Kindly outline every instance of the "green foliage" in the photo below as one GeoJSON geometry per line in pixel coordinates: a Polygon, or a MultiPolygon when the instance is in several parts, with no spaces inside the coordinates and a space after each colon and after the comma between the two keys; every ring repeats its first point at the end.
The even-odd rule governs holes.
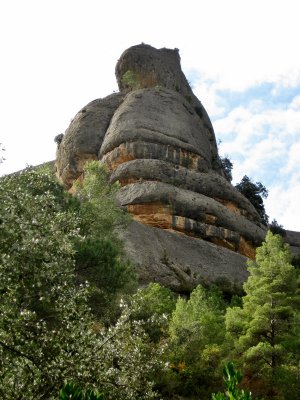
{"type": "Polygon", "coordinates": [[[146,288],[140,289],[131,297],[129,305],[130,313],[130,319],[133,320],[138,321],[153,342],[158,342],[163,335],[167,333],[168,325],[170,317],[175,307],[176,302],[172,293],[169,289],[162,286],[157,283],[151,283],[146,288]]]}
{"type": "MultiPolygon", "coordinates": [[[[133,321],[129,323],[127,318],[122,316],[115,325],[106,330],[92,317],[87,302],[92,289],[84,280],[79,284],[75,269],[79,266],[85,257],[88,266],[98,255],[105,258],[97,263],[103,266],[101,284],[104,291],[115,280],[115,289],[120,288],[127,277],[117,252],[119,243],[112,245],[113,235],[111,225],[107,234],[97,221],[93,224],[92,215],[96,216],[96,210],[114,225],[113,216],[118,215],[105,199],[101,199],[109,211],[109,218],[92,195],[97,193],[96,183],[91,186],[93,190],[89,191],[83,186],[83,194],[89,195],[94,208],[87,204],[87,198],[83,197],[84,205],[82,210],[79,202],[66,194],[49,172],[30,169],[19,174],[1,179],[0,192],[0,345],[0,397],[4,400],[15,398],[22,400],[40,399],[55,400],[63,382],[73,382],[85,391],[89,386],[97,387],[111,399],[134,399],[138,398],[151,399],[157,396],[153,390],[153,374],[159,366],[160,351],[153,347],[141,326],[133,321]]],[[[112,190],[107,188],[106,192],[110,197],[112,190]]]]}
{"type": "Polygon", "coordinates": [[[90,282],[90,304],[93,314],[105,324],[115,320],[117,314],[121,294],[132,292],[136,285],[136,277],[132,266],[127,262],[122,261],[123,252],[122,244],[116,235],[115,230],[124,228],[129,221],[129,217],[116,205],[116,195],[119,188],[119,184],[109,184],[109,174],[99,162],[93,161],[85,165],[84,172],[84,181],[75,183],[76,196],[80,201],[81,232],[86,236],[85,241],[79,241],[76,245],[76,272],[81,283],[87,280],[90,282]]]}
{"type": "Polygon", "coordinates": [[[283,230],[283,226],[278,223],[276,219],[273,219],[269,226],[269,230],[274,234],[278,234],[285,238],[286,234],[286,233],[284,229],[283,230]]]}
{"type": "Polygon", "coordinates": [[[225,394],[221,393],[213,394],[212,396],[212,400],[227,400],[225,399],[234,400],[251,400],[252,398],[251,393],[239,389],[238,386],[242,379],[242,374],[237,370],[232,362],[228,362],[225,366],[223,370],[224,380],[226,390],[225,394]]]}
{"type": "MultiPolygon", "coordinates": [[[[295,268],[290,264],[291,255],[287,246],[283,242],[281,237],[268,232],[265,243],[257,249],[256,262],[249,262],[249,269],[250,275],[244,286],[246,295],[243,299],[243,308],[232,307],[227,310],[226,319],[226,328],[234,342],[236,356],[240,358],[248,372],[254,379],[259,379],[265,382],[264,388],[267,395],[271,398],[278,396],[281,392],[285,393],[284,386],[289,380],[289,384],[296,381],[299,367],[299,306],[300,302],[298,286],[298,277],[295,268]],[[281,378],[285,376],[285,384],[281,378]]],[[[295,399],[299,397],[299,381],[294,387],[294,395],[288,399],[295,399]]]]}
{"type": "Polygon", "coordinates": [[[86,362],[84,352],[77,349],[91,347],[89,328],[90,322],[89,311],[86,305],[88,290],[86,285],[76,286],[74,271],[74,251],[73,242],[81,240],[79,228],[80,222],[77,212],[69,206],[69,198],[63,193],[63,189],[46,173],[30,169],[14,176],[8,176],[1,179],[0,194],[0,235],[1,239],[0,258],[0,393],[1,399],[28,399],[42,397],[42,393],[48,393],[49,399],[56,393],[64,378],[79,374],[86,362]]]}
{"type": "Polygon", "coordinates": [[[140,89],[141,87],[138,76],[136,73],[130,70],[128,70],[123,74],[122,79],[122,83],[126,85],[131,89],[134,90],[140,89]]]}
{"type": "Polygon", "coordinates": [[[116,228],[120,229],[126,226],[130,219],[129,215],[121,210],[116,203],[116,196],[119,189],[118,183],[111,184],[109,181],[109,175],[104,166],[97,161],[91,161],[84,166],[84,181],[77,181],[74,185],[76,192],[76,196],[80,201],[80,212],[82,219],[82,224],[81,228],[85,234],[98,239],[111,239],[116,243],[118,241],[115,233],[116,228]]]}
{"type": "Polygon", "coordinates": [[[218,369],[223,356],[223,344],[225,332],[224,325],[224,317],[225,307],[220,293],[218,289],[213,286],[209,291],[200,285],[192,292],[189,300],[178,298],[175,311],[174,311],[169,325],[170,341],[169,356],[171,369],[175,372],[172,379],[177,379],[178,384],[176,390],[181,394],[187,395],[192,393],[200,395],[204,398],[208,396],[209,390],[218,385],[219,378],[218,369]]]}
{"type": "Polygon", "coordinates": [[[120,245],[112,240],[89,238],[77,244],[75,258],[78,281],[83,284],[86,281],[90,282],[89,301],[93,314],[105,324],[114,321],[115,317],[118,313],[120,298],[124,293],[131,293],[135,287],[136,283],[135,275],[132,266],[128,262],[124,262],[120,256],[120,245]]]}
{"type": "Polygon", "coordinates": [[[242,179],[241,182],[236,185],[237,190],[243,194],[253,205],[257,211],[261,218],[262,222],[266,225],[268,224],[268,219],[263,202],[263,198],[267,198],[268,192],[264,185],[260,182],[253,183],[249,177],[245,175],[242,179]]]}
{"type": "Polygon", "coordinates": [[[227,156],[220,158],[221,167],[224,173],[225,177],[228,182],[231,182],[232,180],[232,174],[233,164],[229,158],[230,157],[227,156]]]}
{"type": "Polygon", "coordinates": [[[99,393],[95,390],[87,389],[83,391],[77,386],[71,383],[66,383],[63,387],[59,392],[59,400],[104,400],[104,395],[99,393]]]}
{"type": "Polygon", "coordinates": [[[158,397],[158,393],[154,389],[157,378],[161,373],[163,366],[163,355],[165,348],[159,344],[153,343],[144,329],[143,321],[136,320],[130,317],[130,308],[125,307],[121,316],[115,325],[110,327],[106,332],[107,339],[103,341],[102,354],[102,366],[101,379],[98,386],[99,390],[104,393],[107,398],[118,400],[122,398],[127,399],[153,399],[158,397]]]}
{"type": "Polygon", "coordinates": [[[294,256],[291,262],[294,267],[298,269],[300,268],[300,255],[296,256],[294,256]]]}
{"type": "MultiPolygon", "coordinates": [[[[154,283],[128,297],[135,283],[132,267],[123,260],[122,243],[116,238],[114,228],[127,226],[128,218],[117,206],[115,200],[118,185],[111,185],[106,171],[96,161],[86,166],[84,182],[77,183],[76,198],[67,194],[47,169],[30,169],[19,174],[1,178],[0,196],[0,397],[4,400],[15,398],[22,400],[56,399],[60,389],[61,399],[107,399],[149,400],[159,397],[158,390],[164,395],[176,394],[197,396],[204,400],[209,398],[211,392],[218,390],[221,383],[221,366],[229,355],[230,346],[246,372],[242,383],[249,386],[259,384],[264,387],[259,394],[272,398],[295,400],[299,398],[300,342],[299,288],[297,271],[291,265],[291,255],[279,236],[268,233],[265,244],[257,251],[256,261],[249,264],[250,277],[244,287],[246,295],[242,300],[234,296],[226,315],[226,331],[224,323],[225,306],[220,291],[214,287],[208,290],[199,285],[188,299],[178,298],[176,302],[170,290],[154,283]],[[89,388],[98,388],[99,393],[89,388]]],[[[251,399],[238,387],[241,377],[232,364],[226,366],[226,395],[219,393],[213,399],[251,399]]]]}

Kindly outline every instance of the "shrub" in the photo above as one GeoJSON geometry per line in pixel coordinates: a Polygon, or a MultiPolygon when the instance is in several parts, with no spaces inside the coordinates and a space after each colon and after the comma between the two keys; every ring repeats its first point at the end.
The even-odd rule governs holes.
{"type": "Polygon", "coordinates": [[[266,213],[265,208],[263,202],[263,198],[267,198],[268,194],[268,191],[262,183],[258,182],[254,183],[249,177],[245,175],[242,179],[240,183],[235,186],[237,190],[245,196],[253,205],[260,216],[263,223],[266,225],[268,224],[268,216],[266,213]]]}

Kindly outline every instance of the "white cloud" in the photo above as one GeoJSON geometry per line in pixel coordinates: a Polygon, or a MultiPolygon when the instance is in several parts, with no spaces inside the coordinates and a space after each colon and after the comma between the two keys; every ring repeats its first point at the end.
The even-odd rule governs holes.
{"type": "Polygon", "coordinates": [[[299,142],[293,143],[289,149],[288,157],[284,166],[281,171],[286,174],[291,174],[295,173],[295,174],[299,175],[300,171],[300,139],[299,142]]]}
{"type": "Polygon", "coordinates": [[[223,99],[220,99],[217,85],[214,86],[216,103],[221,102],[227,112],[222,116],[215,116],[213,125],[217,136],[222,142],[219,147],[221,154],[230,156],[234,164],[233,171],[234,183],[238,183],[245,174],[251,177],[255,182],[260,181],[269,189],[269,197],[265,202],[268,215],[271,219],[275,218],[288,229],[300,230],[300,99],[299,95],[292,97],[288,94],[295,92],[297,88],[291,87],[289,92],[277,81],[273,86],[277,89],[268,96],[268,92],[260,91],[261,86],[257,86],[257,93],[254,87],[244,93],[227,92],[222,91],[223,99]],[[290,101],[282,100],[291,97],[290,101]],[[229,107],[233,101],[234,107],[229,107]],[[240,104],[236,101],[240,100],[240,104]]]}
{"type": "Polygon", "coordinates": [[[223,114],[226,108],[222,104],[222,98],[218,94],[219,87],[215,81],[206,80],[203,75],[201,77],[193,81],[192,84],[194,94],[199,98],[204,106],[210,117],[210,118],[217,117],[223,114]]]}
{"type": "Polygon", "coordinates": [[[294,97],[290,105],[290,109],[292,110],[299,111],[300,109],[300,95],[299,95],[295,97],[294,97]]]}
{"type": "Polygon", "coordinates": [[[268,169],[273,163],[275,161],[283,157],[286,151],[283,143],[277,139],[270,136],[255,144],[254,143],[248,153],[244,154],[243,161],[238,163],[234,176],[235,180],[239,181],[246,174],[250,176],[263,176],[268,173],[268,169]],[[261,173],[263,169],[264,173],[261,173]]]}
{"type": "Polygon", "coordinates": [[[290,88],[295,87],[300,85],[300,70],[299,65],[292,68],[290,68],[286,69],[285,73],[283,74],[279,72],[278,73],[273,75],[270,80],[271,82],[275,82],[275,86],[273,90],[272,91],[272,95],[277,95],[279,91],[283,88],[290,88]]]}
{"type": "Polygon", "coordinates": [[[285,229],[299,231],[300,213],[300,184],[299,176],[297,185],[291,184],[285,189],[280,185],[274,186],[269,189],[269,195],[265,202],[266,209],[267,213],[272,219],[276,219],[279,224],[283,225],[285,229]]]}

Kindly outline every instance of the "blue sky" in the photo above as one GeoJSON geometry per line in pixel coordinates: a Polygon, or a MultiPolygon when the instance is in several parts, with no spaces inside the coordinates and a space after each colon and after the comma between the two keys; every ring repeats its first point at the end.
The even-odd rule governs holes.
{"type": "MultiPolygon", "coordinates": [[[[275,219],[286,228],[299,230],[300,223],[299,219],[300,193],[300,79],[295,79],[288,83],[284,81],[267,81],[252,85],[243,90],[234,90],[219,88],[217,82],[208,81],[206,90],[210,90],[210,115],[219,144],[219,151],[222,156],[229,156],[233,163],[233,183],[239,182],[244,175],[248,175],[255,182],[262,182],[269,191],[269,196],[265,201],[267,212],[271,220],[275,219]]],[[[200,77],[192,73],[194,84],[201,94],[201,89],[204,85],[200,77]]]]}
{"type": "Polygon", "coordinates": [[[6,148],[6,161],[0,165],[0,174],[16,171],[30,164],[35,165],[55,158],[55,144],[52,138],[66,130],[71,120],[78,110],[92,100],[108,95],[117,89],[114,73],[115,62],[126,48],[142,42],[158,47],[179,48],[183,70],[212,120],[217,139],[221,141],[219,148],[222,155],[228,155],[234,163],[234,183],[245,175],[263,183],[270,192],[266,201],[267,213],[286,228],[300,231],[300,61],[299,42],[300,32],[298,0],[190,0],[184,2],[176,0],[152,1],[137,0],[102,2],[98,0],[11,0],[1,5],[0,22],[0,96],[1,118],[0,141],[6,148]]]}

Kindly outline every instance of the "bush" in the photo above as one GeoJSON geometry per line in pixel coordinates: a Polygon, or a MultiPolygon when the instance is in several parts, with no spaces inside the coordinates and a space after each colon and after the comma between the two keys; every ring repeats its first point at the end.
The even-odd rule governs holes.
{"type": "Polygon", "coordinates": [[[262,183],[260,182],[253,183],[249,177],[245,175],[242,179],[240,183],[235,186],[237,190],[245,196],[253,205],[260,216],[263,223],[266,225],[268,224],[268,216],[266,213],[265,208],[263,202],[263,198],[267,198],[268,194],[268,191],[262,183]]]}
{"type": "Polygon", "coordinates": [[[285,230],[284,230],[282,225],[279,225],[276,219],[273,219],[269,226],[270,231],[274,234],[278,234],[284,237],[286,234],[285,230]]]}
{"type": "Polygon", "coordinates": [[[130,70],[128,70],[123,74],[122,79],[122,83],[126,85],[129,88],[133,90],[136,90],[141,88],[141,85],[139,81],[138,77],[136,73],[130,70]]]}
{"type": "Polygon", "coordinates": [[[233,164],[229,158],[230,157],[227,156],[220,158],[221,167],[224,173],[225,177],[228,182],[231,182],[232,180],[232,174],[233,164]]]}

